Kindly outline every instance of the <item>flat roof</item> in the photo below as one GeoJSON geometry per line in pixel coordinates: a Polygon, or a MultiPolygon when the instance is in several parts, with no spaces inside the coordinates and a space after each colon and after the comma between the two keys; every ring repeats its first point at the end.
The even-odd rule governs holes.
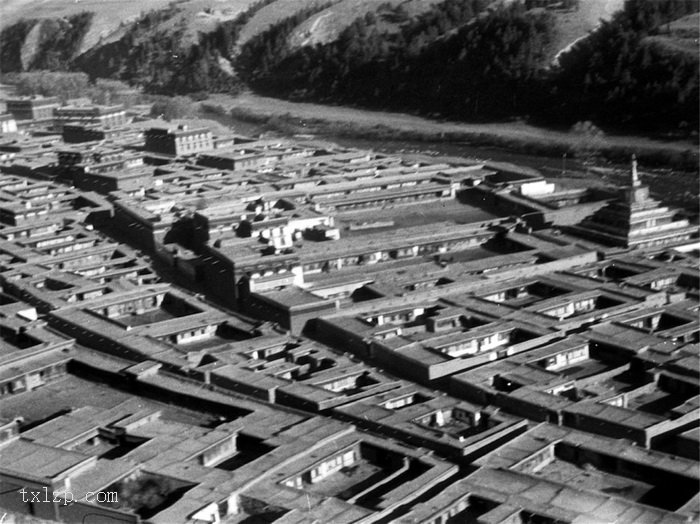
{"type": "Polygon", "coordinates": [[[305,290],[293,286],[289,286],[282,290],[257,293],[253,294],[262,298],[268,301],[278,304],[285,307],[292,308],[296,306],[303,306],[317,304],[332,304],[332,301],[315,295],[305,290]]]}
{"type": "Polygon", "coordinates": [[[46,482],[50,485],[54,482],[64,478],[77,468],[94,461],[94,457],[76,452],[35,443],[22,438],[3,445],[0,449],[4,458],[0,466],[0,470],[15,477],[24,478],[29,477],[46,482]]]}

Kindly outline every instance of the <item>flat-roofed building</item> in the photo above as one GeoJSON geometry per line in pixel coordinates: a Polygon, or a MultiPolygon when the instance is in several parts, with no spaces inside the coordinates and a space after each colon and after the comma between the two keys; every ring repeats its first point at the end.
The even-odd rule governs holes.
{"type": "Polygon", "coordinates": [[[60,105],[57,97],[45,97],[37,96],[35,97],[24,97],[9,99],[6,100],[7,112],[13,115],[16,120],[52,121],[54,117],[54,112],[60,105]]]}
{"type": "Polygon", "coordinates": [[[190,128],[185,125],[181,125],[174,129],[160,128],[152,128],[144,131],[145,141],[144,149],[149,152],[176,156],[193,154],[214,149],[212,132],[206,128],[190,128]]]}
{"type": "Polygon", "coordinates": [[[100,105],[69,105],[56,108],[54,112],[54,125],[58,131],[63,130],[65,125],[99,126],[101,129],[122,126],[128,122],[126,111],[123,105],[104,106],[100,105]]]}
{"type": "Polygon", "coordinates": [[[63,140],[67,143],[72,143],[95,142],[117,137],[121,134],[121,130],[117,128],[107,129],[98,124],[83,124],[67,123],[62,126],[62,134],[63,140]]]}

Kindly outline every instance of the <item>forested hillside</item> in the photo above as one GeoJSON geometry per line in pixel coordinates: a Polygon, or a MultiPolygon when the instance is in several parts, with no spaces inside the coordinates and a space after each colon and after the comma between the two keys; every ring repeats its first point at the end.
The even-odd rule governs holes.
{"type": "Polygon", "coordinates": [[[295,22],[278,25],[250,41],[241,54],[237,63],[244,79],[257,89],[268,94],[318,100],[356,103],[372,106],[440,113],[456,117],[505,116],[529,102],[539,81],[543,57],[553,26],[552,16],[544,10],[531,11],[519,3],[484,12],[488,2],[484,0],[447,0],[433,6],[429,11],[414,19],[408,18],[402,7],[388,7],[355,20],[332,44],[305,47],[289,52],[285,42],[295,22]],[[399,32],[382,32],[385,20],[401,21],[399,32]]]}
{"type": "Polygon", "coordinates": [[[664,1],[628,0],[623,10],[610,21],[605,23],[587,39],[581,41],[568,53],[562,56],[559,68],[552,74],[551,89],[557,104],[554,108],[556,113],[569,120],[594,119],[603,122],[653,127],[664,126],[687,126],[698,129],[698,58],[697,31],[694,38],[694,50],[676,50],[651,37],[671,36],[671,22],[699,10],[697,0],[674,0],[664,1]]]}
{"type": "Polygon", "coordinates": [[[173,18],[179,9],[175,3],[167,9],[147,13],[130,26],[123,36],[114,42],[94,48],[74,60],[74,68],[87,72],[92,78],[113,78],[127,81],[142,87],[149,93],[174,94],[221,92],[235,92],[243,85],[232,69],[230,60],[241,30],[256,12],[275,0],[259,0],[235,18],[219,23],[213,31],[200,33],[196,42],[183,38],[187,27],[182,25],[173,27],[162,28],[162,22],[173,18]]]}
{"type": "Polygon", "coordinates": [[[229,91],[237,89],[238,83],[235,77],[225,73],[219,63],[221,55],[218,41],[237,29],[235,23],[229,22],[220,25],[215,32],[201,36],[198,43],[191,45],[182,45],[182,29],[157,30],[158,23],[172,15],[168,9],[147,14],[130,27],[124,36],[112,43],[91,50],[76,59],[74,63],[75,68],[86,72],[93,78],[114,78],[128,81],[152,93],[183,93],[205,91],[229,91]]]}
{"type": "Polygon", "coordinates": [[[187,22],[186,2],[148,12],[110,33],[110,37],[85,50],[85,35],[93,30],[93,13],[77,13],[65,18],[21,19],[0,32],[0,69],[4,72],[40,70],[70,70],[87,72],[91,78],[110,78],[128,82],[152,93],[179,94],[235,93],[244,88],[283,98],[397,110],[456,119],[485,120],[517,117],[539,122],[569,126],[584,119],[609,126],[689,131],[698,129],[698,31],[686,17],[699,10],[697,0],[626,0],[624,8],[585,38],[579,38],[552,63],[553,51],[562,44],[562,12],[571,20],[583,0],[530,0],[499,2],[488,0],[432,0],[416,5],[416,0],[368,1],[352,5],[342,0],[237,0],[235,13],[220,17],[210,8],[199,14],[206,23],[187,22]]]}
{"type": "Polygon", "coordinates": [[[66,18],[35,20],[23,20],[11,26],[0,34],[0,62],[3,70],[32,69],[62,70],[68,68],[90,26],[94,14],[86,11],[66,18]],[[31,46],[27,45],[31,39],[31,46]]]}
{"type": "Polygon", "coordinates": [[[388,7],[355,20],[333,43],[290,50],[287,40],[297,21],[286,19],[247,43],[237,62],[244,80],[262,93],[294,99],[344,103],[436,114],[452,118],[487,119],[525,115],[540,121],[558,124],[589,120],[616,126],[698,128],[698,52],[677,52],[649,37],[668,33],[668,23],[699,9],[695,0],[670,0],[664,1],[628,0],[623,10],[562,56],[555,68],[546,62],[548,46],[555,30],[555,20],[550,11],[529,8],[543,3],[514,3],[486,10],[487,2],[479,0],[445,0],[417,18],[407,19],[402,7],[388,7]],[[401,20],[399,32],[382,32],[386,20],[401,20]]]}

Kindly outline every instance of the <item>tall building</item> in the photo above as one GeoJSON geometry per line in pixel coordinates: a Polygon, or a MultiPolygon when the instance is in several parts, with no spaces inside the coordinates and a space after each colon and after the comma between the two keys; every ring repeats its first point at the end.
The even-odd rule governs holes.
{"type": "Polygon", "coordinates": [[[54,110],[60,106],[56,97],[36,97],[24,97],[6,100],[7,112],[13,115],[16,120],[49,120],[54,118],[54,110]]]}
{"type": "Polygon", "coordinates": [[[101,128],[105,128],[121,126],[128,122],[125,109],[123,105],[104,106],[96,105],[84,105],[80,106],[66,106],[55,109],[55,126],[59,131],[66,125],[98,126],[101,128]]]}
{"type": "Polygon", "coordinates": [[[151,152],[169,155],[173,155],[192,154],[213,149],[213,139],[211,131],[205,128],[197,128],[191,129],[184,125],[180,125],[175,129],[151,128],[145,132],[145,150],[151,152]]]}
{"type": "Polygon", "coordinates": [[[642,184],[638,172],[636,159],[633,155],[629,187],[625,189],[621,197],[602,208],[573,228],[573,232],[583,237],[610,245],[632,248],[659,246],[687,241],[696,232],[686,219],[677,219],[675,211],[649,196],[649,187],[642,184]]]}

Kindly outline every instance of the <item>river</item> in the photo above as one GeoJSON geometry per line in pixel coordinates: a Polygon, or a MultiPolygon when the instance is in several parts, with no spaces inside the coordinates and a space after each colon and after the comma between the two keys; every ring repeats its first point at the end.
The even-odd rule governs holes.
{"type": "MultiPolygon", "coordinates": [[[[534,155],[496,147],[484,146],[476,146],[461,142],[418,141],[402,140],[385,140],[354,138],[349,138],[345,136],[321,135],[312,135],[316,138],[336,143],[342,146],[376,151],[386,153],[417,154],[438,157],[451,157],[470,160],[488,160],[511,163],[551,172],[559,172],[563,170],[584,171],[585,167],[578,161],[572,158],[568,158],[534,155]]],[[[264,125],[240,120],[228,115],[222,115],[203,113],[201,117],[211,119],[235,129],[237,133],[245,135],[256,136],[269,130],[264,125]]]]}

